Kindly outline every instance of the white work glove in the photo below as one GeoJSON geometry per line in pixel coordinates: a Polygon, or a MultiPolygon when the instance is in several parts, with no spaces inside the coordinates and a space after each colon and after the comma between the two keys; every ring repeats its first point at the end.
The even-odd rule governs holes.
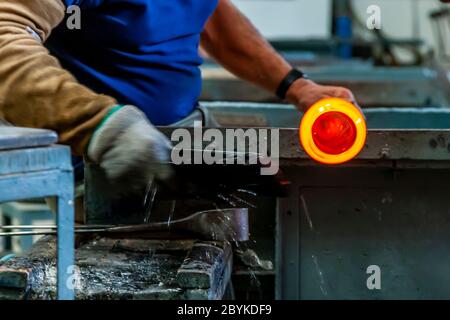
{"type": "Polygon", "coordinates": [[[112,183],[112,187],[125,191],[139,191],[144,189],[152,179],[164,180],[171,176],[171,168],[169,164],[171,149],[171,144],[167,137],[151,124],[143,112],[133,106],[124,106],[110,116],[106,120],[94,134],[90,142],[87,153],[89,160],[99,164],[105,171],[107,179],[112,183]]]}

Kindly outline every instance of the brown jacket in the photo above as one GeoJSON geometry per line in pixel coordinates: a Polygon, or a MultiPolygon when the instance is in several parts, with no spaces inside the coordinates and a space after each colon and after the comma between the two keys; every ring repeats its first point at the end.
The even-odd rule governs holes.
{"type": "Polygon", "coordinates": [[[56,58],[50,55],[48,51],[28,30],[34,30],[44,42],[49,37],[50,33],[64,18],[65,8],[61,0],[0,0],[0,117],[18,126],[45,128],[57,131],[60,136],[60,142],[72,146],[73,154],[82,155],[93,132],[110,108],[118,103],[113,98],[95,93],[86,87],[78,83],[73,76],[62,68],[56,58]]]}

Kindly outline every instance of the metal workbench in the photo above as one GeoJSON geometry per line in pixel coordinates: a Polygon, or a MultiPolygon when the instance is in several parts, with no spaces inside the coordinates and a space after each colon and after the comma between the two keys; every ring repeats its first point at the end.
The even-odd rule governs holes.
{"type": "MultiPolygon", "coordinates": [[[[276,211],[265,210],[268,206],[257,208],[253,214],[258,220],[269,221],[271,216],[276,217],[275,250],[275,279],[276,297],[282,299],[450,299],[450,278],[447,271],[450,266],[450,196],[450,110],[445,108],[381,108],[365,110],[369,129],[366,146],[356,159],[344,165],[329,167],[312,162],[300,147],[297,127],[302,115],[291,106],[238,103],[205,103],[218,122],[229,127],[271,127],[279,129],[280,143],[280,166],[285,176],[291,183],[287,197],[276,198],[276,211]],[[381,290],[372,290],[367,287],[368,268],[373,265],[381,267],[381,290]]],[[[256,242],[270,245],[269,239],[273,235],[268,233],[256,242]]],[[[270,248],[259,247],[259,252],[271,252],[270,248]]],[[[252,235],[260,233],[252,228],[252,235]]]]}
{"type": "Polygon", "coordinates": [[[0,202],[6,202],[49,197],[57,197],[57,205],[58,244],[57,249],[58,259],[57,263],[58,271],[57,280],[58,298],[66,300],[73,299],[73,291],[70,285],[69,280],[71,275],[70,270],[74,263],[74,237],[73,176],[70,151],[68,147],[54,145],[57,141],[57,134],[51,131],[21,128],[6,126],[0,126],[0,202]]]}
{"type": "MultiPolygon", "coordinates": [[[[281,167],[291,182],[287,198],[279,198],[277,207],[276,258],[276,296],[280,299],[448,299],[450,295],[450,279],[447,270],[450,265],[448,238],[450,231],[450,185],[450,130],[374,130],[369,132],[366,147],[357,159],[345,165],[330,167],[316,164],[307,159],[301,150],[291,150],[282,154],[281,167]],[[371,291],[367,285],[369,266],[378,266],[381,271],[381,289],[371,291]]],[[[288,131],[283,134],[283,144],[297,139],[296,134],[288,131]]]]}
{"type": "MultiPolygon", "coordinates": [[[[450,265],[450,185],[450,108],[421,108],[365,109],[369,131],[366,145],[358,158],[344,165],[329,167],[312,162],[300,147],[297,127],[302,115],[291,106],[236,103],[205,103],[219,123],[228,127],[270,127],[279,129],[280,143],[280,166],[286,178],[291,182],[287,197],[266,199],[263,206],[254,209],[251,233],[258,253],[265,259],[274,260],[275,269],[257,273],[260,277],[273,278],[277,299],[450,299],[450,277],[447,272],[450,265]],[[367,287],[368,268],[375,265],[381,269],[381,288],[373,290],[367,287]],[[270,232],[271,221],[275,222],[275,234],[270,232]]],[[[170,135],[175,128],[165,128],[164,133],[170,135]]],[[[241,278],[249,276],[246,272],[241,278]]]]}

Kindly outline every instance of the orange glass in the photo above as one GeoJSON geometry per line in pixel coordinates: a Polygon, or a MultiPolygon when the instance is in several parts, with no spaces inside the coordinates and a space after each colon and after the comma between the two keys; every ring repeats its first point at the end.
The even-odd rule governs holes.
{"type": "Polygon", "coordinates": [[[306,153],[312,158],[320,163],[329,164],[340,164],[349,161],[357,156],[365,145],[367,133],[366,123],[364,117],[359,109],[351,103],[338,98],[328,98],[319,101],[309,108],[303,117],[300,126],[299,134],[301,143],[306,153]]]}

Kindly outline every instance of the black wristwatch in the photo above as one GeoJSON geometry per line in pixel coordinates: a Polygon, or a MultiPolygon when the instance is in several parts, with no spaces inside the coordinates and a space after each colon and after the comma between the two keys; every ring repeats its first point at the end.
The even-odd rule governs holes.
{"type": "Polygon", "coordinates": [[[304,79],[308,79],[307,75],[301,71],[295,68],[290,71],[282,81],[279,86],[276,92],[276,93],[279,98],[284,100],[289,89],[293,83],[297,80],[302,78],[304,79]]]}

